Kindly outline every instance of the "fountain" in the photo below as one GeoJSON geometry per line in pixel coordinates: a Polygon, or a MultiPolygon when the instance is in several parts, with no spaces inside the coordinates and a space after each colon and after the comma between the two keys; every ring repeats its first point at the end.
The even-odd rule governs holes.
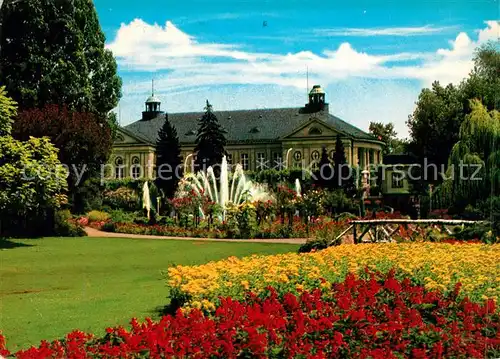
{"type": "Polygon", "coordinates": [[[147,213],[147,218],[150,219],[151,200],[150,195],[148,184],[148,183],[146,180],[143,187],[143,208],[146,209],[147,213]]]}
{"type": "Polygon", "coordinates": [[[221,166],[219,187],[212,167],[209,167],[206,172],[190,173],[186,174],[181,183],[181,190],[177,195],[182,196],[186,194],[182,187],[189,183],[196,193],[201,196],[203,194],[207,195],[211,200],[221,206],[223,212],[221,220],[224,220],[226,211],[228,204],[239,205],[247,201],[269,200],[271,197],[267,191],[265,186],[254,183],[246,178],[241,164],[237,164],[231,180],[231,184],[229,187],[229,171],[226,156],[223,156],[221,166]]]}
{"type": "Polygon", "coordinates": [[[296,178],[295,183],[295,190],[298,197],[301,197],[301,186],[300,182],[298,178],[296,178]]]}

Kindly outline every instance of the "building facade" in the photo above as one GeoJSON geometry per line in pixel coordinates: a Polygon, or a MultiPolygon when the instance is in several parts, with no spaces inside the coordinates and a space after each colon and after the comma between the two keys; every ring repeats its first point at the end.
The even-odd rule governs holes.
{"type": "MultiPolygon", "coordinates": [[[[382,141],[329,113],[329,106],[326,102],[326,95],[319,85],[315,85],[309,93],[308,103],[304,107],[223,111],[213,111],[226,131],[227,144],[226,148],[228,164],[240,163],[245,171],[257,171],[271,168],[300,167],[314,169],[320,160],[322,150],[325,146],[331,159],[333,156],[337,134],[341,136],[349,164],[363,168],[382,163],[382,141]]],[[[181,145],[182,157],[188,171],[194,162],[195,156],[194,149],[199,120],[204,113],[177,113],[167,114],[161,111],[159,99],[153,95],[147,99],[144,112],[140,120],[119,129],[110,161],[113,178],[140,177],[154,178],[155,146],[159,131],[164,123],[166,116],[177,131],[181,145]]]]}

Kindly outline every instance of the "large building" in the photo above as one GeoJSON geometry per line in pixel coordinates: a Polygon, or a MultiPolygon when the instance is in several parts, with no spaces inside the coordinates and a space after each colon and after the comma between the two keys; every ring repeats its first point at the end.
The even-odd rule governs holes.
{"type": "MultiPolygon", "coordinates": [[[[339,133],[344,143],[348,163],[365,169],[371,164],[382,163],[382,143],[371,135],[329,113],[329,108],[324,91],[316,84],[310,92],[308,102],[304,107],[223,111],[214,111],[220,123],[226,130],[228,162],[233,164],[240,163],[244,170],[257,171],[261,169],[302,166],[314,168],[320,160],[322,148],[326,147],[331,158],[334,152],[336,138],[339,133]]],[[[145,103],[145,109],[140,120],[119,129],[113,148],[111,163],[114,169],[113,174],[114,178],[146,176],[152,177],[155,158],[155,145],[159,131],[164,123],[166,114],[162,112],[160,100],[152,94],[145,103]],[[146,173],[142,173],[140,168],[147,168],[146,173]]],[[[199,120],[204,113],[168,113],[168,119],[176,129],[181,143],[182,156],[188,167],[193,163],[195,143],[199,120]]]]}

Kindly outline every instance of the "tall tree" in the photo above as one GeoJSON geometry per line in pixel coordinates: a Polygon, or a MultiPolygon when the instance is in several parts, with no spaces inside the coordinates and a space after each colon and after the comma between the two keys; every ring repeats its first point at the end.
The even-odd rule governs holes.
{"type": "Polygon", "coordinates": [[[59,150],[58,155],[60,161],[69,167],[68,187],[70,192],[74,211],[80,212],[85,210],[82,195],[86,192],[82,188],[86,181],[100,173],[101,165],[106,162],[112,145],[111,133],[107,124],[98,123],[94,114],[71,111],[66,108],[55,105],[48,105],[43,108],[21,111],[18,115],[14,124],[12,133],[17,139],[27,140],[32,136],[38,137],[47,136],[59,150]]]}
{"type": "Polygon", "coordinates": [[[470,106],[472,112],[467,115],[460,129],[459,141],[453,146],[449,163],[448,175],[453,185],[450,194],[456,207],[463,210],[466,204],[474,205],[491,197],[500,195],[500,112],[495,110],[488,112],[487,108],[478,100],[472,100],[470,106]]]}
{"type": "Polygon", "coordinates": [[[465,114],[469,114],[472,110],[470,99],[479,99],[489,111],[500,108],[500,96],[497,95],[500,93],[500,54],[498,42],[488,42],[477,48],[474,55],[474,68],[467,79],[462,82],[460,87],[465,114]]]}
{"type": "Polygon", "coordinates": [[[162,193],[164,198],[172,198],[177,190],[179,180],[182,175],[180,166],[181,164],[181,153],[179,139],[175,128],[170,122],[167,115],[165,115],[165,121],[158,134],[158,138],[156,142],[156,168],[157,170],[155,183],[157,187],[162,193]]]}
{"type": "Polygon", "coordinates": [[[370,122],[369,128],[369,132],[375,136],[380,141],[384,142],[383,151],[383,156],[395,152],[395,147],[399,144],[395,142],[399,139],[396,138],[397,134],[394,128],[394,123],[383,124],[382,122],[370,122]]]}
{"type": "MultiPolygon", "coordinates": [[[[474,60],[474,68],[467,78],[458,86],[449,85],[445,87],[441,86],[438,82],[434,82],[431,89],[423,89],[418,99],[415,111],[410,115],[407,123],[410,130],[410,137],[409,150],[423,163],[426,158],[427,163],[436,164],[439,171],[446,166],[453,146],[459,139],[460,126],[464,122],[466,115],[470,114],[472,109],[470,100],[479,99],[490,111],[500,107],[500,75],[500,52],[495,42],[489,42],[476,49],[474,60]]],[[[439,182],[440,178],[430,169],[425,182],[435,182],[436,177],[439,182]]]]}
{"type": "Polygon", "coordinates": [[[227,132],[220,124],[216,116],[213,112],[212,106],[207,99],[206,104],[205,113],[200,120],[196,141],[195,153],[197,153],[195,162],[196,170],[205,170],[210,166],[218,165],[222,162],[222,158],[225,153],[226,140],[225,136],[227,132]]]}
{"type": "Polygon", "coordinates": [[[71,1],[57,0],[5,0],[0,10],[0,83],[5,84],[9,93],[18,104],[20,111],[33,108],[40,108],[48,104],[66,105],[69,109],[85,112],[91,112],[99,115],[98,119],[104,120],[110,110],[116,106],[121,95],[121,80],[116,73],[117,65],[111,52],[105,48],[105,37],[100,27],[96,11],[92,0],[75,0],[71,1]]]}
{"type": "Polygon", "coordinates": [[[417,157],[418,161],[422,163],[435,164],[437,167],[437,172],[429,168],[427,181],[433,182],[441,180],[438,173],[445,169],[452,148],[458,139],[459,129],[464,116],[463,107],[459,89],[451,84],[443,88],[438,82],[434,82],[431,89],[423,89],[417,101],[417,106],[412,115],[410,115],[407,123],[409,127],[411,140],[409,146],[410,151],[417,157]]]}
{"type": "Polygon", "coordinates": [[[348,164],[346,157],[344,145],[340,135],[337,135],[335,147],[335,151],[333,157],[333,169],[334,171],[332,187],[335,188],[340,188],[344,190],[344,192],[350,196],[355,194],[356,190],[354,179],[354,173],[352,173],[352,170],[348,164]]]}
{"type": "Polygon", "coordinates": [[[315,177],[315,185],[322,188],[326,189],[328,188],[332,188],[333,181],[332,180],[333,174],[332,172],[333,170],[331,162],[329,158],[327,150],[325,146],[323,146],[320,161],[318,165],[318,170],[314,173],[315,177]]]}

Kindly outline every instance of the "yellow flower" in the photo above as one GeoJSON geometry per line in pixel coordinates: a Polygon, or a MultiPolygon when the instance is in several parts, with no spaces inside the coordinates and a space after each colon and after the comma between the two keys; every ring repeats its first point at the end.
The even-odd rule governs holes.
{"type": "Polygon", "coordinates": [[[249,282],[246,280],[245,280],[241,281],[241,283],[242,287],[246,290],[248,290],[250,286],[249,287],[249,282]]]}
{"type": "MultiPolygon", "coordinates": [[[[472,244],[456,245],[441,243],[422,242],[422,243],[342,245],[316,252],[303,254],[291,253],[268,256],[256,255],[243,258],[231,257],[227,259],[198,266],[176,266],[168,270],[168,285],[181,295],[186,295],[191,298],[187,306],[195,307],[200,306],[203,299],[214,300],[221,295],[235,295],[228,290],[236,283],[240,283],[243,289],[258,291],[277,282],[290,283],[301,289],[303,284],[321,278],[341,278],[347,271],[358,273],[367,267],[373,270],[388,270],[391,266],[407,276],[421,278],[428,289],[450,290],[457,281],[462,282],[462,291],[469,296],[475,293],[487,293],[488,297],[498,301],[500,297],[500,244],[487,245],[483,244],[472,244]]],[[[330,288],[331,283],[327,282],[321,284],[320,288],[330,288]]]]}

